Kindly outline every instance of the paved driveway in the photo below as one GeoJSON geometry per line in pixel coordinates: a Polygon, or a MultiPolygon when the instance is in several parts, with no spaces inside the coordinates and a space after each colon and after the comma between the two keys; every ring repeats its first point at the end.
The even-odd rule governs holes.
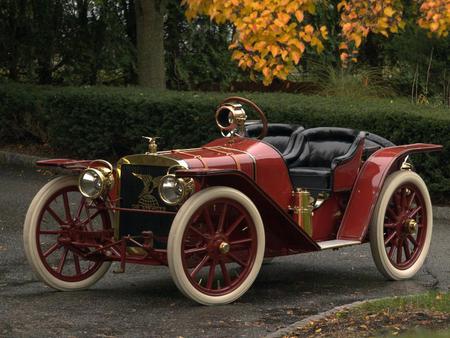
{"type": "Polygon", "coordinates": [[[424,268],[413,280],[402,282],[387,282],[377,271],[372,261],[369,245],[276,259],[263,267],[253,287],[237,302],[231,305],[216,307],[200,306],[188,300],[180,293],[172,282],[167,268],[157,267],[129,266],[125,274],[109,273],[90,290],[71,293],[56,292],[37,281],[32,274],[23,254],[21,229],[28,205],[36,192],[49,179],[31,170],[0,166],[0,336],[55,336],[98,337],[113,336],[198,337],[202,336],[225,337],[259,337],[307,316],[326,310],[338,305],[364,299],[422,292],[437,287],[447,289],[450,285],[450,223],[436,219],[431,252],[424,268]]]}

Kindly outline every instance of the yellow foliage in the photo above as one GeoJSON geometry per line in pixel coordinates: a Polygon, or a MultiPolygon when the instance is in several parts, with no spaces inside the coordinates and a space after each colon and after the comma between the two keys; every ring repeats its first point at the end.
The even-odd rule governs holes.
{"type": "MultiPolygon", "coordinates": [[[[265,84],[270,84],[275,76],[284,80],[300,61],[306,48],[313,47],[319,52],[324,49],[323,40],[327,39],[328,32],[326,27],[314,27],[307,18],[316,13],[316,0],[184,0],[183,2],[186,7],[186,14],[189,19],[201,15],[206,15],[217,23],[230,22],[236,29],[233,43],[228,47],[233,50],[232,58],[238,62],[239,67],[245,69],[250,68],[254,71],[259,72],[263,75],[265,84]]],[[[256,75],[252,72],[252,77],[256,75]]]]}
{"type": "MultiPolygon", "coordinates": [[[[319,0],[181,0],[186,7],[186,16],[190,19],[206,14],[212,20],[218,23],[231,23],[235,28],[235,34],[229,48],[233,50],[232,57],[241,68],[250,70],[250,77],[255,80],[255,72],[263,74],[263,83],[269,85],[275,77],[286,79],[300,61],[306,48],[314,48],[320,53],[324,48],[324,41],[329,37],[326,26],[319,27],[311,25],[310,17],[316,14],[316,4],[319,0]]],[[[344,66],[349,62],[356,62],[359,48],[369,33],[381,34],[387,37],[392,33],[396,33],[405,27],[405,22],[402,17],[403,13],[403,0],[340,0],[337,6],[340,16],[341,35],[342,41],[339,45],[340,57],[344,66]]],[[[450,24],[450,0],[420,0],[420,12],[418,24],[438,37],[444,37],[448,35],[450,24]]]]}
{"type": "Polygon", "coordinates": [[[418,23],[421,27],[430,31],[430,32],[438,37],[444,37],[448,36],[449,31],[450,27],[450,0],[425,0],[420,7],[420,17],[418,23]]]}
{"type": "Polygon", "coordinates": [[[361,46],[362,42],[370,32],[381,34],[387,37],[391,33],[395,33],[405,26],[402,17],[403,11],[403,7],[400,0],[370,0],[366,1],[354,0],[341,0],[337,7],[341,12],[341,19],[340,24],[342,28],[342,36],[344,43],[340,45],[341,55],[341,60],[344,66],[349,61],[353,62],[357,60],[357,49],[361,46]]]}

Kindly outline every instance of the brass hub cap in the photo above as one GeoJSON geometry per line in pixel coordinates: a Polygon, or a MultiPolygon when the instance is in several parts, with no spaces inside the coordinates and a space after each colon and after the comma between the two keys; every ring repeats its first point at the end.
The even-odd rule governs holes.
{"type": "Polygon", "coordinates": [[[219,246],[219,250],[221,254],[226,254],[230,251],[230,247],[229,243],[228,243],[224,241],[222,242],[221,242],[219,246]]]}
{"type": "Polygon", "coordinates": [[[418,225],[417,227],[417,223],[414,219],[410,219],[405,222],[405,224],[406,230],[411,234],[415,233],[417,231],[418,225]]]}

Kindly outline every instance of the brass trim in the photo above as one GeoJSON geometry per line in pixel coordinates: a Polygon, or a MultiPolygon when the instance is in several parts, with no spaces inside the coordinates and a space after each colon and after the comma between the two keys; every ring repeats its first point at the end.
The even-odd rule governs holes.
{"type": "Polygon", "coordinates": [[[401,170],[409,170],[409,171],[413,170],[413,166],[411,162],[409,162],[409,156],[410,155],[406,156],[401,165],[401,170]]]}
{"type": "Polygon", "coordinates": [[[313,205],[312,207],[313,200],[309,191],[298,188],[294,191],[292,191],[292,196],[294,200],[293,206],[288,206],[289,210],[293,212],[297,223],[309,236],[312,236],[313,232],[312,215],[313,217],[313,205]]]}
{"type": "MultiPolygon", "coordinates": [[[[165,151],[160,151],[156,154],[160,155],[164,155],[173,153],[174,150],[163,150],[165,151]]],[[[182,149],[180,150],[187,151],[195,151],[202,150],[202,148],[185,148],[187,149],[182,149]]]]}
{"type": "Polygon", "coordinates": [[[216,111],[215,116],[216,125],[218,126],[223,135],[228,131],[231,138],[237,133],[244,134],[244,127],[247,116],[242,104],[236,103],[227,102],[220,105],[216,111]],[[225,122],[225,124],[222,123],[225,122]]]}
{"type": "Polygon", "coordinates": [[[182,178],[178,178],[173,174],[168,174],[161,178],[159,182],[158,187],[158,192],[159,196],[164,203],[170,206],[174,206],[182,204],[192,193],[194,190],[194,183],[192,178],[188,178],[186,179],[182,178]],[[163,184],[165,179],[168,179],[166,178],[171,178],[175,180],[179,185],[180,183],[183,188],[182,195],[174,202],[170,201],[164,197],[162,193],[161,192],[161,188],[163,184]]]}
{"type": "Polygon", "coordinates": [[[224,241],[220,243],[219,248],[220,253],[225,254],[227,254],[230,250],[230,244],[224,241]]]}
{"type": "Polygon", "coordinates": [[[206,170],[207,168],[208,170],[208,166],[207,164],[203,159],[201,155],[197,155],[191,154],[187,152],[184,150],[172,150],[171,153],[176,154],[180,154],[184,155],[189,156],[200,161],[206,170]]]}
{"type": "MultiPolygon", "coordinates": [[[[115,207],[120,208],[120,202],[121,170],[121,166],[125,164],[140,165],[163,166],[170,167],[174,165],[180,165],[186,168],[189,168],[187,164],[184,160],[179,160],[169,157],[163,156],[158,153],[154,154],[139,154],[129,155],[122,158],[117,162],[117,166],[115,171],[117,178],[117,197],[119,198],[115,203],[115,207]]],[[[113,224],[114,234],[114,238],[119,241],[119,231],[120,223],[119,225],[120,214],[120,210],[114,210],[113,224]]]]}
{"type": "Polygon", "coordinates": [[[78,177],[78,189],[81,194],[85,197],[91,199],[96,199],[102,196],[104,196],[110,191],[114,184],[114,178],[112,174],[112,170],[108,168],[100,167],[88,167],[80,173],[78,177]],[[81,186],[82,179],[85,174],[90,171],[94,172],[99,178],[101,182],[101,188],[98,192],[91,196],[82,191],[81,186]]]}
{"type": "Polygon", "coordinates": [[[418,223],[413,219],[408,219],[405,224],[406,227],[408,232],[411,234],[413,234],[417,232],[418,227],[418,223]]]}
{"type": "Polygon", "coordinates": [[[238,154],[233,154],[229,152],[220,150],[215,147],[205,147],[202,149],[204,149],[228,156],[232,158],[236,165],[236,169],[239,170],[241,170],[241,166],[239,161],[237,157],[235,156],[238,154]]]}
{"type": "Polygon", "coordinates": [[[157,152],[158,146],[156,142],[156,140],[160,138],[161,137],[151,137],[143,136],[141,137],[147,140],[148,140],[148,152],[147,150],[146,154],[156,154],[157,152]]]}
{"type": "MultiPolygon", "coordinates": [[[[229,147],[221,146],[215,146],[211,147],[194,148],[182,149],[178,149],[158,152],[158,155],[171,154],[181,154],[192,157],[192,158],[197,159],[202,163],[205,169],[209,169],[206,163],[200,155],[195,155],[188,152],[200,151],[205,149],[219,152],[219,149],[223,149],[227,151],[233,151],[242,154],[248,155],[251,159],[253,163],[253,178],[257,183],[257,167],[256,163],[257,163],[256,159],[253,154],[252,154],[247,151],[239,149],[229,147]]],[[[224,153],[228,155],[228,152],[224,153]]],[[[177,161],[182,161],[181,159],[177,161]]],[[[235,155],[237,154],[232,154],[235,155]]]]}
{"type": "Polygon", "coordinates": [[[233,150],[240,153],[248,155],[251,159],[253,163],[253,171],[254,181],[257,182],[257,171],[256,158],[250,153],[244,150],[233,148],[221,146],[217,146],[216,148],[219,148],[229,150],[233,150]]]}

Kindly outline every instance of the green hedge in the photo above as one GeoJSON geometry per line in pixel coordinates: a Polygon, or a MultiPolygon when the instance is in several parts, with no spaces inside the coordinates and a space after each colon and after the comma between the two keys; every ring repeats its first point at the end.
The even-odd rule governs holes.
{"type": "MultiPolygon", "coordinates": [[[[100,157],[115,158],[128,153],[142,152],[145,148],[141,135],[161,136],[160,149],[198,146],[219,136],[213,117],[216,105],[230,93],[156,92],[140,88],[68,87],[41,87],[11,84],[0,84],[0,143],[37,142],[48,143],[60,153],[68,156],[94,158],[100,157]]],[[[413,105],[402,99],[358,99],[339,97],[323,97],[286,94],[240,93],[260,104],[271,122],[298,123],[308,128],[318,126],[338,126],[370,131],[385,137],[397,144],[422,142],[444,144],[444,153],[416,156],[414,162],[417,168],[426,179],[435,199],[439,201],[450,201],[450,110],[443,108],[413,105]]]]}

